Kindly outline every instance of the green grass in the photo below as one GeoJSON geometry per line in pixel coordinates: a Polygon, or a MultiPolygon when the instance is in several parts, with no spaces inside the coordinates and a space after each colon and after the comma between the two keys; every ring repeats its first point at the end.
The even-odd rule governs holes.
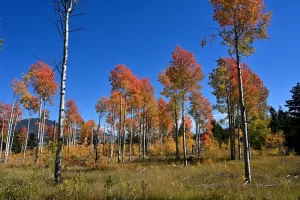
{"type": "Polygon", "coordinates": [[[204,153],[200,162],[195,161],[193,165],[185,167],[180,163],[173,162],[173,159],[156,159],[144,161],[136,160],[132,163],[118,164],[114,161],[103,159],[97,165],[87,166],[77,165],[72,162],[68,163],[64,162],[63,179],[63,183],[57,186],[54,185],[52,168],[48,168],[31,164],[26,165],[16,164],[12,161],[10,165],[5,166],[1,163],[0,170],[0,199],[115,199],[273,199],[300,199],[300,157],[296,156],[253,156],[252,163],[252,174],[253,180],[251,184],[244,185],[244,166],[242,161],[228,161],[224,152],[218,151],[213,152],[204,153]]]}

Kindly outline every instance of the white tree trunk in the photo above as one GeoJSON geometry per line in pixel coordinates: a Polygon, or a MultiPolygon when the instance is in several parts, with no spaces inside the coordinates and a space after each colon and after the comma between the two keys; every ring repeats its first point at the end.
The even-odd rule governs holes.
{"type": "Polygon", "coordinates": [[[132,145],[133,140],[132,142],[133,138],[133,110],[131,107],[131,121],[130,136],[130,147],[129,151],[130,149],[129,156],[129,160],[132,161],[132,154],[133,146],[132,148],[133,143],[132,145]]]}
{"type": "Polygon", "coordinates": [[[39,114],[38,128],[37,137],[36,151],[35,164],[39,163],[38,162],[39,155],[40,141],[40,137],[41,125],[42,109],[42,98],[40,98],[40,101],[39,114]]]}
{"type": "Polygon", "coordinates": [[[3,142],[4,128],[4,125],[5,121],[4,123],[4,117],[2,118],[2,122],[1,137],[0,152],[0,160],[2,158],[2,154],[3,142]]]}
{"type": "MultiPolygon", "coordinates": [[[[249,146],[247,128],[246,113],[245,109],[244,100],[243,89],[242,78],[242,74],[240,66],[239,62],[238,64],[238,80],[240,99],[239,97],[241,113],[242,125],[243,138],[244,146],[244,150],[245,168],[245,176],[246,182],[250,183],[252,181],[251,178],[250,158],[249,151],[249,146]]],[[[237,60],[239,61],[239,57],[237,60]]]]}
{"type": "Polygon", "coordinates": [[[122,129],[122,97],[120,97],[120,114],[119,125],[118,144],[118,163],[120,163],[121,145],[121,143],[122,139],[121,141],[122,129]]]}
{"type": "Polygon", "coordinates": [[[3,116],[2,121],[1,137],[0,152],[0,160],[2,158],[2,154],[3,142],[4,128],[4,125],[5,121],[3,116]]]}
{"type": "Polygon", "coordinates": [[[11,108],[10,116],[8,126],[8,131],[6,141],[6,147],[5,151],[4,160],[3,160],[6,165],[8,159],[10,147],[11,134],[12,130],[11,132],[13,121],[13,113],[15,105],[15,96],[14,94],[13,102],[11,108]]]}
{"type": "Polygon", "coordinates": [[[63,51],[64,49],[63,56],[63,62],[61,74],[60,102],[59,119],[59,134],[58,147],[56,156],[55,167],[55,177],[56,183],[60,183],[61,181],[61,169],[62,157],[63,137],[63,127],[65,107],[65,102],[66,82],[66,76],[68,60],[68,51],[69,31],[69,22],[70,14],[73,8],[72,3],[73,1],[71,0],[70,7],[67,8],[65,12],[66,16],[65,15],[64,23],[65,29],[63,33],[64,35],[64,46],[63,51]]]}
{"type": "Polygon", "coordinates": [[[104,123],[104,127],[103,138],[103,152],[102,153],[104,157],[105,154],[105,146],[106,140],[105,136],[106,128],[106,123],[104,123]]]}
{"type": "Polygon", "coordinates": [[[142,154],[142,140],[143,142],[142,137],[142,108],[140,109],[139,122],[139,158],[141,158],[142,154]]]}
{"type": "Polygon", "coordinates": [[[42,127],[41,131],[40,144],[40,154],[42,155],[44,143],[44,136],[45,130],[46,116],[45,117],[46,111],[46,102],[47,101],[43,100],[43,112],[42,127]]]}
{"type": "Polygon", "coordinates": [[[186,138],[185,123],[185,118],[184,111],[185,113],[184,103],[185,95],[183,95],[182,102],[182,118],[183,134],[183,146],[184,162],[184,166],[187,166],[187,151],[186,138]]]}
{"type": "Polygon", "coordinates": [[[111,158],[113,158],[114,154],[114,139],[115,141],[114,134],[115,129],[114,126],[114,120],[113,123],[112,121],[113,125],[111,125],[111,147],[110,152],[111,150],[110,157],[111,158]]]}
{"type": "Polygon", "coordinates": [[[124,97],[125,99],[124,105],[123,108],[124,106],[123,121],[123,126],[122,130],[123,136],[122,134],[123,139],[123,143],[122,141],[123,146],[121,147],[123,147],[122,150],[122,163],[126,162],[125,161],[125,157],[126,143],[125,130],[126,114],[126,97],[124,97]]]}
{"type": "Polygon", "coordinates": [[[146,115],[145,110],[145,105],[143,111],[142,127],[142,131],[143,133],[142,132],[143,136],[143,161],[145,159],[146,147],[146,140],[145,125],[145,113],[146,115]]]}
{"type": "Polygon", "coordinates": [[[11,142],[9,151],[10,155],[12,152],[12,148],[15,134],[16,128],[16,127],[18,120],[19,115],[17,114],[16,118],[14,122],[14,129],[13,129],[11,142]]]}

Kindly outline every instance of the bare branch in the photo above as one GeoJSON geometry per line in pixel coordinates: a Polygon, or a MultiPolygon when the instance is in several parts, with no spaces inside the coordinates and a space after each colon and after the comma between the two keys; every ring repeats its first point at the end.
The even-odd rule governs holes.
{"type": "Polygon", "coordinates": [[[46,13],[46,16],[50,22],[54,24],[56,26],[57,30],[58,31],[61,38],[63,41],[63,35],[60,28],[59,27],[58,22],[56,22],[52,21],[48,15],[46,13]]]}
{"type": "MultiPolygon", "coordinates": [[[[223,35],[221,30],[217,28],[213,27],[210,27],[206,26],[207,30],[208,29],[216,30],[218,32],[217,36],[218,34],[224,41],[229,43],[233,46],[235,45],[223,35]]],[[[209,37],[211,37],[210,35],[209,37]]]]}
{"type": "Polygon", "coordinates": [[[71,30],[68,31],[69,33],[79,31],[84,30],[83,26],[82,26],[78,28],[75,28],[71,30]]]}
{"type": "Polygon", "coordinates": [[[85,14],[83,13],[77,13],[79,14],[74,14],[70,15],[70,18],[79,16],[83,16],[85,14]]]}
{"type": "Polygon", "coordinates": [[[235,45],[231,42],[231,41],[226,38],[225,37],[219,29],[216,30],[219,32],[219,36],[225,41],[229,43],[233,46],[235,45]]]}
{"type": "Polygon", "coordinates": [[[35,55],[33,55],[36,59],[50,64],[54,66],[55,67],[50,76],[52,76],[52,74],[57,70],[61,75],[60,69],[59,71],[59,67],[60,67],[62,62],[57,63],[57,62],[54,58],[54,61],[51,61],[43,59],[40,58],[35,55]]]}
{"type": "Polygon", "coordinates": [[[229,48],[228,52],[230,56],[233,60],[235,60],[229,48]]]}

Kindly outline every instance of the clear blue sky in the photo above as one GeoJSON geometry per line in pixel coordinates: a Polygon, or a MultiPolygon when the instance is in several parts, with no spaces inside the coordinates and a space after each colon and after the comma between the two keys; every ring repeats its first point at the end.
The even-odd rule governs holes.
{"type": "MultiPolygon", "coordinates": [[[[215,61],[221,56],[227,56],[227,50],[217,42],[202,49],[199,44],[204,37],[212,32],[206,28],[211,26],[218,27],[212,20],[212,8],[207,0],[153,0],[149,1],[141,0],[108,0],[104,1],[96,0],[86,0],[88,6],[84,7],[85,16],[72,19],[71,28],[84,24],[85,30],[71,35],[69,63],[67,75],[67,87],[66,98],[75,100],[84,119],[97,119],[94,106],[98,98],[102,96],[108,96],[111,88],[108,81],[109,73],[116,64],[124,63],[139,77],[149,77],[156,90],[157,97],[163,86],[157,81],[157,74],[169,64],[171,53],[177,43],[189,51],[193,51],[198,61],[202,66],[206,77],[203,82],[203,93],[215,104],[215,100],[211,93],[212,89],[207,83],[209,74],[216,65],[215,61]]],[[[48,0],[15,1],[3,0],[0,7],[0,38],[4,38],[4,45],[0,54],[0,102],[11,103],[12,95],[10,84],[13,78],[20,78],[36,60],[33,55],[46,59],[59,56],[57,51],[61,51],[61,42],[54,26],[47,20],[45,13],[54,19],[53,9],[48,0]]],[[[271,38],[265,41],[254,43],[257,50],[250,58],[244,59],[249,65],[261,78],[270,91],[268,104],[276,108],[280,105],[284,105],[286,100],[290,98],[290,90],[300,79],[300,56],[299,51],[300,45],[299,0],[291,0],[287,2],[270,0],[265,0],[268,9],[273,11],[273,19],[268,31],[271,38]]],[[[59,100],[57,95],[54,106],[50,108],[52,120],[57,117],[59,100]]]]}

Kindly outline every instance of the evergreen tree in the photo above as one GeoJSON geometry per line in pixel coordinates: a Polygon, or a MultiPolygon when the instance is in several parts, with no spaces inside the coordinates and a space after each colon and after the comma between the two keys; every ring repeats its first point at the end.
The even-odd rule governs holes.
{"type": "Polygon", "coordinates": [[[293,90],[289,91],[292,93],[292,99],[287,101],[286,102],[286,107],[290,108],[289,109],[289,113],[291,116],[292,117],[297,119],[298,121],[300,118],[300,83],[298,82],[296,86],[291,89],[293,90]]]}
{"type": "Polygon", "coordinates": [[[36,145],[36,135],[33,133],[32,132],[29,136],[28,143],[28,149],[34,149],[34,148],[36,145]]]}
{"type": "Polygon", "coordinates": [[[212,120],[212,127],[213,125],[212,132],[213,136],[218,142],[220,144],[227,141],[228,140],[228,136],[229,136],[223,128],[216,120],[212,120]]]}
{"type": "Polygon", "coordinates": [[[269,109],[271,120],[269,126],[271,129],[272,133],[274,133],[278,132],[279,128],[278,114],[276,110],[271,106],[269,109]]]}
{"type": "Polygon", "coordinates": [[[294,86],[290,92],[292,93],[292,97],[291,100],[287,100],[286,103],[286,108],[287,106],[289,110],[288,112],[288,116],[286,115],[281,116],[280,119],[281,122],[286,122],[287,126],[283,126],[285,127],[286,137],[286,143],[289,150],[293,150],[297,153],[299,154],[300,152],[300,101],[300,83],[298,82],[296,86],[294,86]]]}

